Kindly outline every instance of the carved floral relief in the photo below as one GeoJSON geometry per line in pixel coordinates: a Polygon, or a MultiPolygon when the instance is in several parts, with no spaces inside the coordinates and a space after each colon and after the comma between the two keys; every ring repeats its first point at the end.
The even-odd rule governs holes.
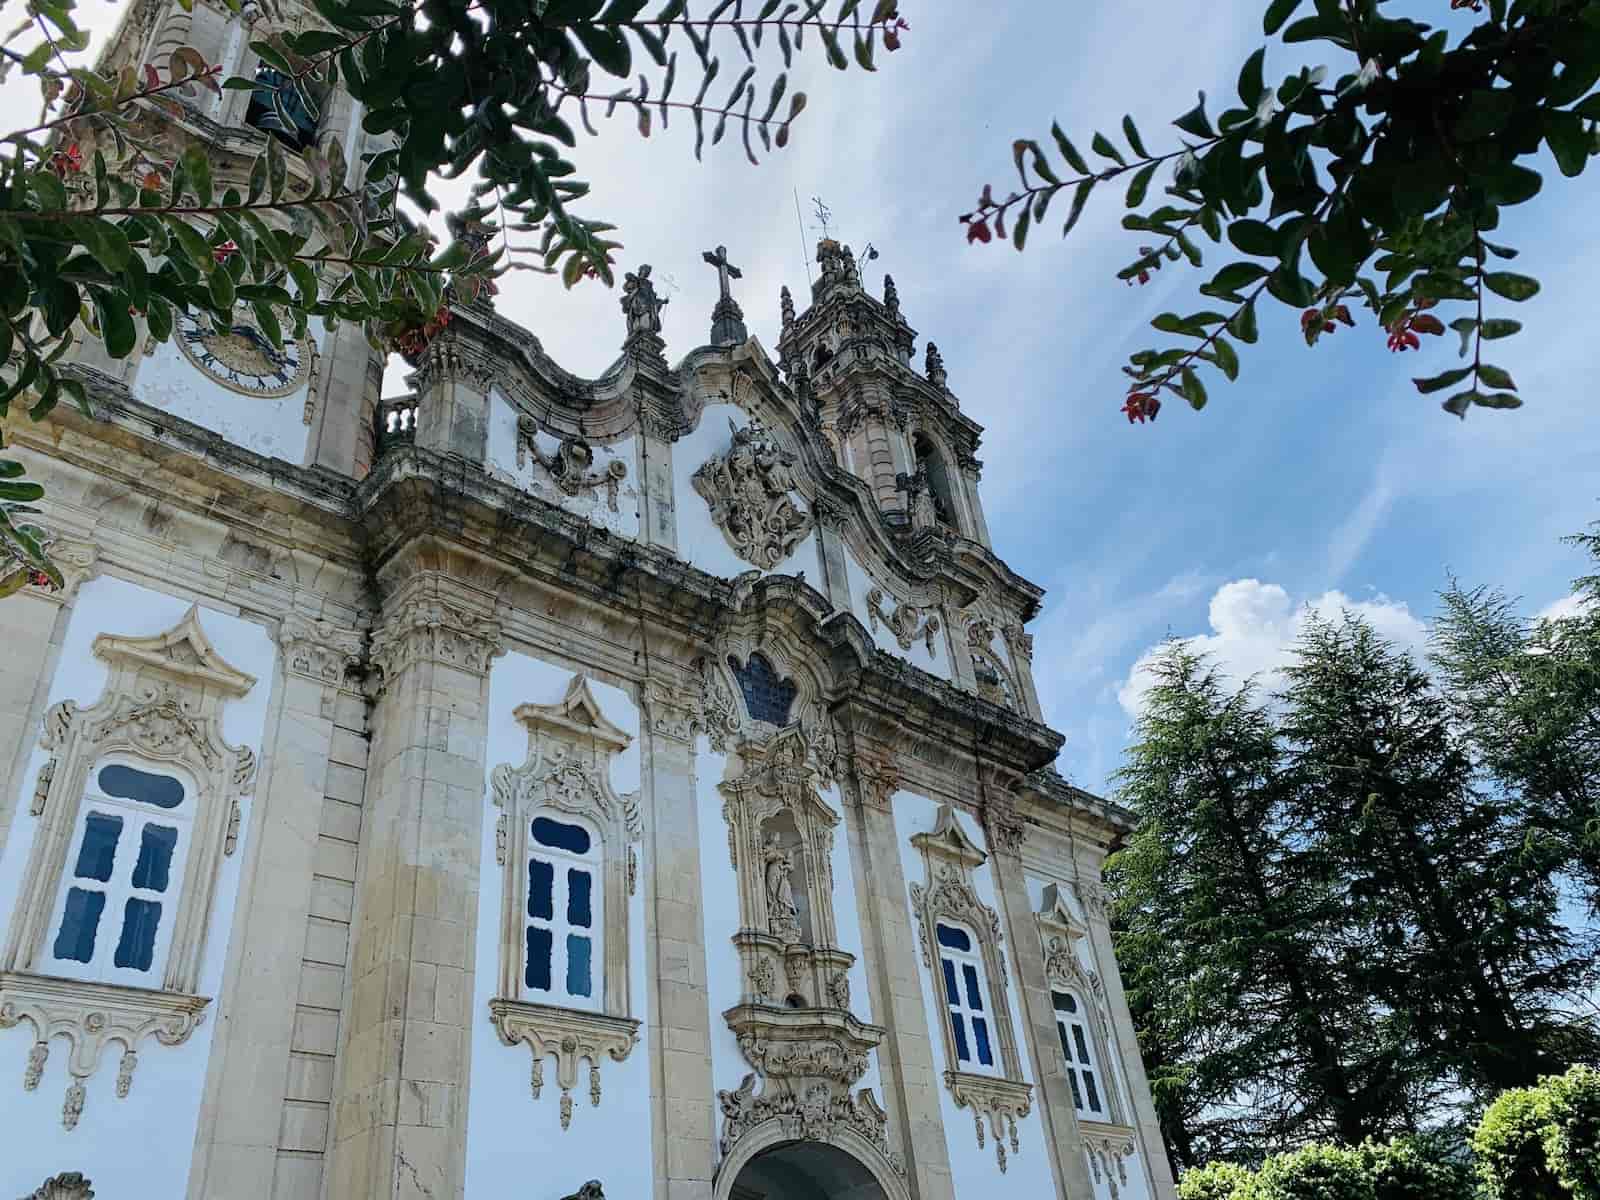
{"type": "Polygon", "coordinates": [[[691,476],[692,485],[708,505],[711,519],[737,555],[762,570],[771,571],[788,557],[812,529],[813,515],[800,507],[793,495],[798,487],[795,456],[781,449],[762,423],[753,419],[743,430],[729,420],[732,442],[726,451],[707,460],[691,476]]]}

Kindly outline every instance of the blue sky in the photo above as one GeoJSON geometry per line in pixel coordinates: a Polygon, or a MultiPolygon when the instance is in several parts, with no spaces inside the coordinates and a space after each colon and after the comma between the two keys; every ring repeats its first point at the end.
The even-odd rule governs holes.
{"type": "MultiPolygon", "coordinates": [[[[1548,169],[1545,194],[1510,218],[1497,238],[1523,250],[1516,266],[1542,279],[1543,292],[1514,313],[1529,329],[1497,355],[1528,401],[1521,411],[1449,418],[1407,381],[1455,365],[1454,348],[1435,338],[1421,352],[1391,357],[1369,315],[1308,350],[1291,311],[1262,311],[1262,341],[1247,353],[1238,384],[1212,383],[1210,407],[1198,415],[1171,401],[1153,426],[1129,426],[1119,413],[1125,355],[1148,343],[1150,316],[1192,303],[1196,274],[1169,267],[1140,289],[1114,279],[1140,237],[1120,230],[1120,195],[1100,196],[1067,242],[1059,239],[1059,218],[1034,232],[1027,252],[965,244],[958,220],[986,181],[1002,191],[1011,183],[1011,139],[1046,136],[1053,117],[1080,142],[1133,113],[1151,149],[1176,143],[1167,120],[1192,105],[1196,91],[1230,96],[1240,62],[1260,41],[1260,2],[1204,5],[1157,0],[1115,5],[973,4],[903,0],[911,31],[876,74],[832,71],[811,51],[795,77],[811,96],[791,146],[752,169],[732,140],[695,165],[687,120],[642,142],[625,113],[577,150],[580,174],[596,188],[588,211],[620,225],[625,270],[647,261],[676,286],[663,320],[673,360],[706,339],[717,282],[699,254],[722,242],[745,274],[735,288],[753,334],[775,346],[781,283],[803,296],[813,229],[797,230],[793,195],[822,195],[835,212],[837,236],[883,254],[866,268],[870,288],[893,272],[908,320],[940,347],[962,408],[985,426],[983,491],[995,548],[1014,568],[1049,589],[1036,634],[1035,671],[1049,718],[1069,739],[1060,765],[1079,785],[1100,790],[1118,763],[1138,694],[1128,680],[1138,658],[1167,635],[1198,635],[1237,672],[1272,670],[1303,606],[1356,603],[1400,639],[1415,643],[1448,575],[1503,586],[1536,610],[1560,598],[1583,563],[1557,540],[1600,516],[1600,427],[1592,413],[1593,280],[1600,275],[1600,244],[1591,234],[1598,173],[1570,182],[1548,169]]],[[[624,330],[615,292],[590,282],[566,294],[556,282],[524,272],[506,281],[499,311],[530,328],[569,369],[595,374],[614,358],[624,330]]],[[[1300,64],[1281,46],[1268,51],[1269,81],[1300,64]]],[[[1448,0],[1410,6],[1448,20],[1448,0]]],[[[86,10],[103,27],[116,8],[97,4],[86,10]]]]}

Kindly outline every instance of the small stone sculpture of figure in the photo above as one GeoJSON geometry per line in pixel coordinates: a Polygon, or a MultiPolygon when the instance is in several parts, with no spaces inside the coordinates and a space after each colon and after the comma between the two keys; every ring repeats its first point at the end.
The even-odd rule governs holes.
{"type": "Polygon", "coordinates": [[[891,275],[886,273],[884,279],[884,295],[883,302],[888,312],[892,315],[898,315],[900,310],[900,303],[897,288],[891,275]]]}
{"type": "Polygon", "coordinates": [[[765,869],[765,885],[770,931],[787,942],[798,940],[800,934],[798,911],[791,884],[792,862],[790,855],[782,849],[778,833],[774,832],[769,835],[763,850],[765,869]]]}
{"type": "Polygon", "coordinates": [[[935,387],[945,387],[947,376],[942,357],[936,345],[931,341],[926,344],[925,367],[925,375],[935,387]]]}
{"type": "Polygon", "coordinates": [[[574,1193],[564,1198],[564,1200],[605,1200],[602,1184],[597,1180],[590,1180],[584,1184],[574,1193]]]}
{"type": "Polygon", "coordinates": [[[792,296],[787,286],[783,286],[780,291],[780,305],[782,325],[786,328],[794,324],[796,317],[795,308],[792,296]]]}
{"type": "Polygon", "coordinates": [[[626,273],[620,304],[628,320],[628,331],[630,336],[642,333],[658,335],[662,327],[659,311],[670,301],[658,297],[650,278],[652,267],[642,264],[637,273],[626,273]]]}

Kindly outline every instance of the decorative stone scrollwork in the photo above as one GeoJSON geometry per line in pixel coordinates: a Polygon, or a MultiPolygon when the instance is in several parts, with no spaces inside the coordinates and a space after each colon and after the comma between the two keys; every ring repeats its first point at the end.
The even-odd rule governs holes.
{"type": "Polygon", "coordinates": [[[63,1127],[75,1128],[83,1110],[85,1081],[97,1071],[109,1043],[123,1046],[115,1094],[123,1098],[130,1092],[139,1044],[150,1036],[167,1047],[183,1043],[200,1023],[210,999],[186,994],[12,972],[0,974],[0,1029],[11,1028],[26,1020],[36,1035],[24,1070],[23,1088],[30,1091],[37,1087],[48,1059],[51,1040],[65,1036],[70,1046],[68,1062],[69,1084],[63,1108],[63,1127]]]}
{"type": "Polygon", "coordinates": [[[795,456],[781,449],[763,425],[755,419],[742,429],[729,420],[733,440],[728,450],[708,460],[693,473],[691,484],[709,506],[710,516],[738,557],[768,572],[784,561],[810,532],[813,522],[810,512],[801,509],[791,495],[797,488],[795,456]]]}
{"type": "Polygon", "coordinates": [[[681,694],[669,684],[659,679],[647,679],[641,691],[642,705],[650,727],[654,732],[684,743],[692,742],[697,716],[695,700],[681,694]]]}
{"type": "Polygon", "coordinates": [[[76,1171],[62,1173],[48,1178],[37,1190],[21,1200],[93,1200],[95,1193],[92,1189],[90,1180],[76,1171]]]}
{"type": "Polygon", "coordinates": [[[981,1149],[985,1143],[985,1121],[994,1142],[998,1167],[1003,1174],[1008,1168],[1008,1141],[1010,1155],[1020,1151],[1016,1120],[1027,1117],[1031,1111],[1031,1085],[1019,1081],[947,1070],[945,1080],[958,1107],[969,1108],[973,1113],[977,1142],[981,1149]]]}
{"type": "Polygon", "coordinates": [[[571,1091],[576,1084],[579,1062],[586,1058],[589,1063],[589,1098],[592,1107],[598,1107],[601,1097],[600,1064],[605,1056],[618,1063],[625,1061],[637,1040],[638,1020],[503,999],[490,1000],[491,1019],[504,1045],[528,1044],[533,1056],[531,1090],[534,1100],[542,1095],[544,1058],[554,1054],[557,1066],[556,1082],[561,1089],[560,1121],[563,1131],[571,1125],[572,1109],[571,1091]]]}
{"type": "Polygon", "coordinates": [[[699,675],[701,714],[712,751],[725,754],[731,749],[729,739],[741,731],[741,722],[733,691],[713,656],[705,655],[696,660],[695,666],[699,675]]]}
{"type": "Polygon", "coordinates": [[[284,654],[284,663],[287,670],[325,684],[340,684],[349,669],[359,666],[364,639],[361,631],[340,626],[327,620],[314,619],[292,611],[281,619],[278,632],[278,642],[284,654]]]}
{"type": "Polygon", "coordinates": [[[372,636],[371,659],[389,681],[401,671],[419,661],[433,661],[479,674],[486,672],[490,661],[504,650],[500,622],[478,615],[434,597],[413,595],[384,616],[372,636]]]}
{"type": "Polygon", "coordinates": [[[1002,629],[1002,634],[1014,661],[1018,659],[1031,661],[1033,656],[1034,636],[1026,631],[1022,625],[1008,622],[1002,629]]]}
{"type": "Polygon", "coordinates": [[[627,474],[627,465],[619,459],[613,459],[601,470],[593,470],[596,456],[593,447],[583,437],[573,436],[563,439],[553,454],[545,454],[538,444],[538,425],[530,416],[522,415],[517,420],[516,461],[519,469],[525,466],[527,457],[531,455],[559,490],[567,496],[591,496],[599,489],[604,489],[608,509],[613,513],[619,512],[618,500],[620,484],[627,474]]]}
{"type": "Polygon", "coordinates": [[[1133,1130],[1126,1127],[1079,1120],[1079,1129],[1084,1138],[1085,1151],[1096,1186],[1104,1181],[1108,1186],[1109,1200],[1119,1200],[1121,1188],[1128,1185],[1127,1159],[1135,1152],[1136,1144],[1133,1130]]]}
{"type": "Polygon", "coordinates": [[[923,640],[929,656],[937,658],[935,639],[942,627],[937,611],[928,610],[906,603],[897,603],[891,612],[884,609],[886,596],[882,588],[874,587],[868,591],[866,599],[871,627],[875,632],[880,621],[889,628],[901,649],[909,651],[917,640],[923,640]]]}
{"type": "Polygon", "coordinates": [[[1026,835],[1026,826],[1017,804],[1015,792],[1016,780],[993,768],[984,767],[983,803],[982,814],[985,833],[988,843],[996,852],[1014,856],[1020,852],[1026,835]]]}
{"type": "Polygon", "coordinates": [[[966,623],[966,633],[970,659],[979,695],[992,702],[1020,712],[1019,692],[1011,671],[994,648],[995,630],[993,624],[984,616],[973,616],[966,623]]]}

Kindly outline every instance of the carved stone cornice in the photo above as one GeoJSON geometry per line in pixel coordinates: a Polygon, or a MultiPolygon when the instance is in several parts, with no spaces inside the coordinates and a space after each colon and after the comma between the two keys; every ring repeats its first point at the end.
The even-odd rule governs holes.
{"type": "Polygon", "coordinates": [[[852,756],[852,768],[857,784],[858,793],[862,804],[885,811],[890,809],[892,798],[899,786],[899,773],[892,760],[858,752],[852,756]]]}
{"type": "Polygon", "coordinates": [[[644,681],[640,691],[640,700],[648,727],[653,733],[684,744],[692,744],[696,727],[701,724],[703,699],[685,694],[664,680],[653,678],[644,681]]]}
{"type": "Polygon", "coordinates": [[[326,620],[312,618],[292,611],[280,620],[277,639],[284,656],[286,670],[324,684],[340,684],[349,669],[359,665],[365,638],[361,631],[341,626],[326,620]]]}
{"type": "Polygon", "coordinates": [[[553,1054],[557,1061],[557,1084],[561,1088],[560,1123],[564,1131],[571,1125],[573,1105],[571,1092],[576,1083],[579,1061],[589,1059],[588,1089],[591,1106],[598,1107],[601,1100],[600,1062],[603,1056],[619,1063],[626,1060],[637,1040],[639,1020],[497,998],[489,1001],[491,1019],[504,1045],[528,1044],[532,1054],[531,1093],[537,1101],[544,1085],[544,1059],[553,1054]]]}
{"type": "Polygon", "coordinates": [[[389,682],[413,663],[429,661],[477,674],[485,674],[492,659],[504,651],[502,627],[497,620],[477,614],[434,597],[414,596],[382,615],[372,637],[371,659],[389,682]]]}
{"type": "Polygon", "coordinates": [[[98,574],[99,547],[92,541],[57,536],[48,540],[44,548],[62,575],[63,585],[58,589],[46,583],[29,585],[25,593],[60,604],[72,603],[80,586],[98,574]]]}
{"type": "Polygon", "coordinates": [[[69,1131],[77,1125],[85,1103],[84,1081],[97,1072],[107,1046],[114,1041],[122,1046],[115,1092],[119,1098],[129,1095],[140,1042],[151,1036],[165,1046],[184,1043],[202,1021],[209,997],[50,977],[21,972],[0,973],[0,1030],[27,1021],[36,1033],[23,1077],[23,1090],[37,1089],[54,1037],[66,1037],[70,1046],[68,1065],[70,1080],[62,1108],[62,1124],[69,1131]]]}
{"type": "Polygon", "coordinates": [[[1100,881],[1080,880],[1073,884],[1073,889],[1088,916],[1093,922],[1105,923],[1107,919],[1107,911],[1110,900],[1108,891],[1100,881]]]}
{"type": "Polygon", "coordinates": [[[999,1169],[1004,1174],[1008,1165],[1007,1141],[1012,1155],[1020,1150],[1016,1120],[1027,1117],[1031,1111],[1031,1084],[1016,1080],[956,1071],[946,1071],[944,1079],[958,1107],[970,1108],[973,1113],[977,1142],[981,1149],[986,1143],[985,1122],[994,1142],[999,1169]]]}

